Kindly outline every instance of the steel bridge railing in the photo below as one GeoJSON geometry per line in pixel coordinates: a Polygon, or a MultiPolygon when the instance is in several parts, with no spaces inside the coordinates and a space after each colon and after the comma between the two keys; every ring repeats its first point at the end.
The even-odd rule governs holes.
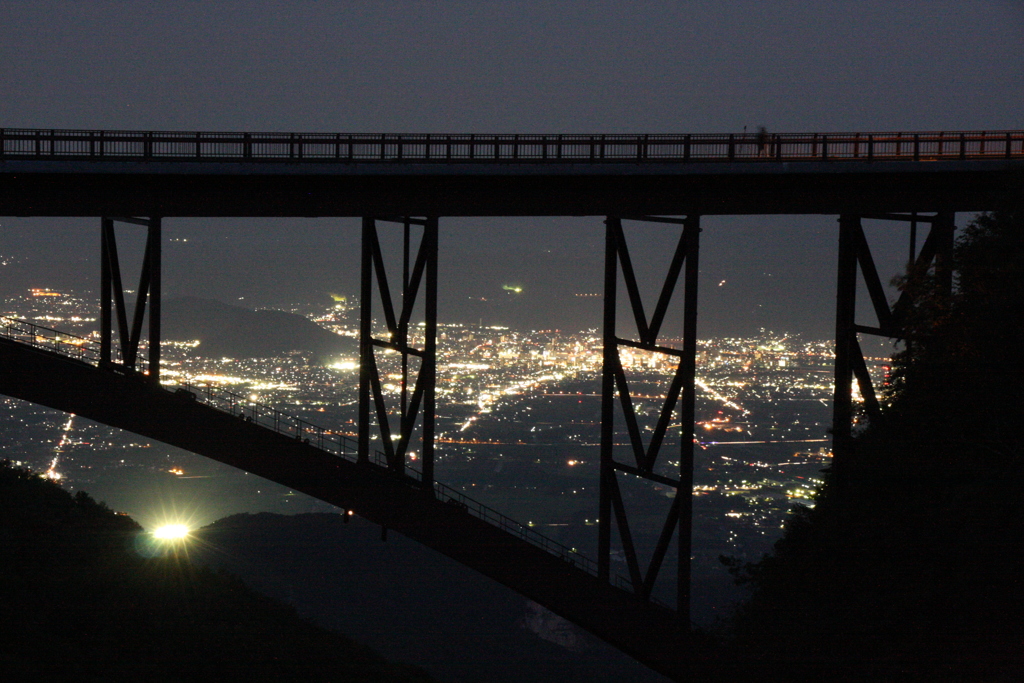
{"type": "MultiPolygon", "coordinates": [[[[242,395],[208,384],[195,384],[185,381],[173,388],[174,393],[186,399],[199,401],[208,406],[307,444],[337,457],[357,463],[358,441],[342,433],[324,428],[266,405],[253,401],[242,395]]],[[[596,562],[578,551],[545,536],[529,526],[516,521],[442,483],[434,482],[433,486],[436,498],[540,548],[582,570],[597,577],[598,571],[596,562]]],[[[100,355],[98,342],[41,326],[21,319],[2,317],[0,321],[0,337],[62,355],[99,367],[100,355]]],[[[385,455],[377,450],[371,456],[372,465],[384,470],[388,468],[385,455]]],[[[615,576],[612,583],[632,593],[632,586],[625,577],[615,576]]],[[[421,473],[407,466],[404,475],[414,481],[421,481],[421,473]]]]}
{"type": "Polygon", "coordinates": [[[1024,130],[983,131],[812,133],[670,134],[645,135],[423,134],[265,133],[28,129],[0,129],[0,159],[66,159],[192,161],[415,162],[448,163],[487,162],[586,162],[873,161],[906,160],[917,161],[1024,158],[1024,130]]]}
{"type": "MultiPolygon", "coordinates": [[[[99,364],[101,357],[98,342],[38,325],[29,321],[3,316],[0,320],[0,335],[10,340],[53,352],[95,365],[99,364]]],[[[114,346],[112,352],[120,361],[120,350],[114,346]]]]}

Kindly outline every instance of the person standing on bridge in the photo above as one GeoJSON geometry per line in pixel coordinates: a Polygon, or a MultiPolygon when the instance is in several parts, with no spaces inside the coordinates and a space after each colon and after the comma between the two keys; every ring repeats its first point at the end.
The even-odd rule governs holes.
{"type": "Polygon", "coordinates": [[[756,135],[756,139],[757,157],[769,157],[769,133],[764,125],[758,127],[756,135]]]}

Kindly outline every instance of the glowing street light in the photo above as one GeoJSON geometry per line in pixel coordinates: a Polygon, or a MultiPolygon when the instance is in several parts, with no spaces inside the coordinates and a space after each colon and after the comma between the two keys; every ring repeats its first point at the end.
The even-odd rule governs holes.
{"type": "Polygon", "coordinates": [[[157,528],[153,532],[154,538],[164,541],[172,541],[181,540],[187,537],[191,531],[185,524],[169,524],[157,528]]]}

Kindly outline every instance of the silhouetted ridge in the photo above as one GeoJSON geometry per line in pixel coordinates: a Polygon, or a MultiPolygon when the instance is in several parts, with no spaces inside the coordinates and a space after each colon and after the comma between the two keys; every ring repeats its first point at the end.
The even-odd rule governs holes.
{"type": "Polygon", "coordinates": [[[82,492],[72,496],[54,483],[4,463],[0,466],[0,612],[4,634],[0,642],[0,665],[4,681],[293,681],[430,681],[430,677],[416,668],[388,663],[366,648],[298,618],[292,609],[252,592],[238,578],[193,566],[183,553],[147,559],[135,551],[150,542],[130,518],[114,513],[82,492]]]}
{"type": "Polygon", "coordinates": [[[277,357],[293,352],[307,353],[319,358],[355,353],[355,342],[320,327],[303,316],[276,310],[252,310],[209,299],[186,297],[163,302],[162,329],[164,338],[171,340],[200,340],[199,354],[210,357],[253,358],[277,357]]]}

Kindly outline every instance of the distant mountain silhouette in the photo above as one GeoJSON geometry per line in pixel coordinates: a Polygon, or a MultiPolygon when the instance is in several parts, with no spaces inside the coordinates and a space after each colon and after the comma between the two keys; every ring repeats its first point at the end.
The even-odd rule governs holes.
{"type": "Polygon", "coordinates": [[[241,358],[263,358],[280,356],[293,352],[309,353],[319,359],[342,355],[353,355],[356,351],[356,342],[323,329],[303,316],[276,310],[252,310],[204,298],[187,297],[164,301],[162,315],[162,333],[166,340],[201,340],[199,351],[203,356],[241,358]]]}

